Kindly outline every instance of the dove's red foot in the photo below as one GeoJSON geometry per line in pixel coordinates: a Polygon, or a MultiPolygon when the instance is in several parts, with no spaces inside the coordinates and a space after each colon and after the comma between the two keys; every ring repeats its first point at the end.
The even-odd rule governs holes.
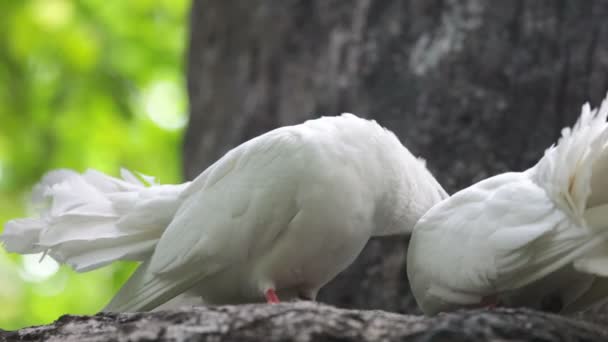
{"type": "Polygon", "coordinates": [[[280,301],[274,289],[268,289],[265,293],[265,298],[266,296],[267,303],[271,304],[275,304],[280,303],[280,301]]]}

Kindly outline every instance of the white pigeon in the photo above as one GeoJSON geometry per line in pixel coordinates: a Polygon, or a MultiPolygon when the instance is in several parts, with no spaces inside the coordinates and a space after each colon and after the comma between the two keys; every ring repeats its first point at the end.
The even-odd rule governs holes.
{"type": "Polygon", "coordinates": [[[589,104],[583,105],[581,117],[572,129],[565,128],[557,145],[549,148],[537,164],[526,171],[505,173],[484,180],[458,192],[430,209],[415,226],[410,242],[407,259],[407,272],[413,293],[420,308],[429,315],[465,307],[494,306],[523,306],[555,312],[569,312],[585,308],[608,295],[608,236],[608,97],[599,109],[591,110],[589,104]]]}
{"type": "Polygon", "coordinates": [[[360,252],[370,237],[392,234],[409,234],[417,220],[431,207],[448,195],[426,168],[423,161],[414,157],[400,142],[396,136],[373,121],[361,119],[349,113],[337,117],[324,117],[298,125],[279,128],[248,141],[230,151],[191,182],[179,185],[158,185],[148,178],[146,186],[130,173],[123,170],[123,179],[116,179],[91,170],[81,175],[70,171],[55,171],[47,175],[34,193],[37,203],[42,198],[52,202],[39,218],[18,219],[8,222],[1,238],[9,251],[24,253],[43,252],[81,272],[97,268],[117,260],[134,260],[143,262],[107,307],[106,311],[149,311],[185,292],[199,296],[208,304],[223,304],[300,299],[315,299],[318,290],[351,263],[360,252]]]}

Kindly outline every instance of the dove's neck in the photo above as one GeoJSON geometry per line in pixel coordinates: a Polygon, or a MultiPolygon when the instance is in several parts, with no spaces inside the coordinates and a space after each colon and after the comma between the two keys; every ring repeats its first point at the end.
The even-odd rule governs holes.
{"type": "Polygon", "coordinates": [[[382,186],[385,190],[379,195],[377,203],[375,229],[373,235],[377,236],[399,234],[410,234],[418,220],[433,206],[449,196],[427,168],[424,161],[415,157],[404,147],[400,144],[392,146],[383,154],[385,161],[380,165],[383,171],[382,186]]]}
{"type": "Polygon", "coordinates": [[[323,145],[333,160],[339,160],[343,163],[348,163],[350,169],[361,175],[359,186],[367,187],[368,197],[374,202],[373,235],[409,234],[418,220],[435,204],[448,196],[441,186],[427,169],[424,162],[411,154],[393,133],[373,121],[359,119],[350,114],[344,114],[339,117],[327,117],[307,122],[304,126],[314,132],[316,141],[330,139],[323,145]]]}

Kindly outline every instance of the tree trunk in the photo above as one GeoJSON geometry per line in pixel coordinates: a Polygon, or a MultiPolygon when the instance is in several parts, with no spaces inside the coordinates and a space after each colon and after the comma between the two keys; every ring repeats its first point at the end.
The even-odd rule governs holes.
{"type": "Polygon", "coordinates": [[[388,341],[533,341],[540,342],[573,341],[602,342],[608,340],[608,331],[599,325],[528,310],[467,311],[442,315],[432,318],[425,318],[418,316],[406,316],[379,311],[342,310],[320,304],[304,303],[269,305],[262,304],[237,306],[209,307],[147,313],[99,314],[92,317],[64,316],[54,323],[46,326],[28,328],[13,332],[0,333],[0,342],[18,341],[79,342],[124,341],[234,341],[240,342],[319,341],[363,342],[388,341]]]}
{"type": "MultiPolygon", "coordinates": [[[[191,118],[185,141],[185,173],[191,179],[230,149],[252,137],[279,126],[298,123],[322,115],[335,115],[345,111],[375,119],[395,132],[412,152],[427,159],[429,167],[448,191],[452,192],[489,176],[509,170],[519,171],[531,166],[556,139],[562,127],[573,124],[582,104],[590,99],[596,105],[608,88],[608,27],[608,1],[581,1],[381,0],[199,0],[194,3],[189,57],[188,86],[191,103],[191,118]]],[[[393,238],[373,239],[353,265],[321,291],[320,300],[343,307],[370,308],[402,312],[416,312],[414,301],[409,294],[405,271],[406,239],[393,238]]]]}

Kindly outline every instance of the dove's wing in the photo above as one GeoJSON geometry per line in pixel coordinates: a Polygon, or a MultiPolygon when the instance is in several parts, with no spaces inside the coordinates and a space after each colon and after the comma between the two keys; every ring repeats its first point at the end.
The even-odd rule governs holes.
{"type": "Polygon", "coordinates": [[[424,258],[415,258],[413,267],[427,267],[434,271],[432,282],[427,290],[430,295],[463,304],[478,304],[482,297],[518,288],[539,279],[572,261],[588,236],[583,230],[573,226],[567,216],[551,202],[543,189],[534,184],[524,173],[507,173],[483,181],[455,194],[447,200],[432,208],[420,221],[410,246],[415,249],[411,252],[424,254],[424,249],[429,251],[424,258]],[[447,258],[457,261],[460,267],[455,269],[452,264],[442,263],[447,258]],[[428,253],[444,253],[441,258],[428,253]],[[436,246],[424,246],[430,242],[436,246]]]}
{"type": "MultiPolygon", "coordinates": [[[[490,204],[495,210],[505,210],[504,218],[500,218],[499,228],[488,237],[488,245],[493,251],[493,265],[496,271],[494,278],[490,279],[495,291],[500,292],[518,289],[542,278],[574,261],[578,256],[592,248],[594,241],[587,230],[575,222],[552,202],[543,190],[528,182],[521,182],[508,191],[519,192],[513,195],[513,202],[509,205],[509,198],[501,204],[500,197],[502,193],[501,188],[496,194],[498,198],[490,204]]],[[[492,217],[486,217],[485,224],[492,224],[492,217]]]]}
{"type": "Polygon", "coordinates": [[[267,249],[298,212],[294,197],[300,182],[299,170],[310,164],[306,153],[298,153],[306,143],[299,135],[284,130],[256,138],[231,151],[192,183],[192,188],[186,190],[188,196],[161,238],[149,263],[143,264],[107,307],[105,311],[132,311],[149,310],[185,291],[206,277],[237,263],[256,258],[267,249]]]}

